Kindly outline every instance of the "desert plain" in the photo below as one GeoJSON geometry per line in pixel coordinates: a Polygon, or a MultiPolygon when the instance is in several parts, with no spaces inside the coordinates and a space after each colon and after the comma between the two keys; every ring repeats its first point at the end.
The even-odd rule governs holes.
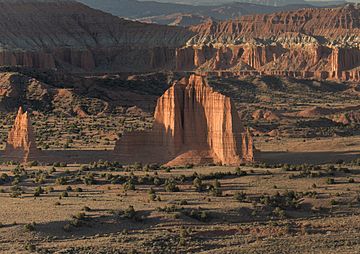
{"type": "Polygon", "coordinates": [[[0,0],[0,191],[0,253],[80,254],[143,253],[274,253],[322,253],[351,254],[360,252],[360,5],[340,1],[325,7],[327,1],[317,2],[280,0],[244,2],[203,6],[136,1],[58,0],[0,0]]]}

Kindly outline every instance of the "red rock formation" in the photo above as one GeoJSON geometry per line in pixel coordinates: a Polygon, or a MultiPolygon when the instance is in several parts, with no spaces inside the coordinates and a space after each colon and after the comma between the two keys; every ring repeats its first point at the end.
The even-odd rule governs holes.
{"type": "Polygon", "coordinates": [[[356,35],[360,34],[359,11],[359,5],[350,4],[345,6],[334,8],[308,8],[292,11],[261,15],[242,16],[239,19],[219,22],[212,21],[190,28],[197,34],[194,40],[201,42],[211,43],[243,41],[244,38],[262,38],[266,39],[275,36],[279,36],[287,32],[294,33],[300,33],[315,36],[321,36],[326,38],[335,39],[352,34],[356,35]]]}
{"type": "Polygon", "coordinates": [[[254,156],[255,152],[252,134],[248,128],[245,134],[244,132],[242,135],[242,156],[243,161],[247,161],[250,162],[254,161],[254,156]]]}
{"type": "Polygon", "coordinates": [[[254,120],[258,121],[263,119],[267,121],[276,121],[280,120],[279,116],[275,113],[267,110],[268,111],[261,110],[257,110],[253,112],[252,116],[254,120]]]}
{"type": "Polygon", "coordinates": [[[167,163],[171,165],[191,163],[208,163],[212,162],[230,165],[238,164],[244,161],[253,161],[254,157],[252,134],[243,128],[234,105],[231,99],[213,90],[201,76],[192,75],[189,79],[184,79],[174,84],[158,101],[155,113],[155,122],[152,130],[148,132],[134,132],[125,134],[117,143],[115,153],[122,161],[129,162],[139,161],[144,162],[158,162],[167,163]]]}
{"type": "Polygon", "coordinates": [[[360,123],[360,112],[358,111],[350,111],[352,112],[343,113],[339,115],[335,116],[334,116],[332,120],[336,122],[341,123],[345,125],[349,125],[352,124],[356,125],[360,123]]]}
{"type": "Polygon", "coordinates": [[[354,4],[332,9],[308,9],[264,15],[244,16],[237,20],[218,22],[211,21],[188,29],[148,24],[125,20],[72,1],[2,0],[0,6],[3,14],[0,18],[1,25],[0,52],[0,65],[17,65],[38,68],[63,69],[73,72],[144,72],[166,70],[215,72],[219,75],[245,76],[250,75],[283,75],[295,77],[324,79],[359,80],[360,50],[360,24],[359,19],[360,7],[354,4]]]}
{"type": "MultiPolygon", "coordinates": [[[[350,70],[355,67],[358,67],[360,63],[360,50],[358,49],[346,48],[338,48],[338,47],[333,49],[331,57],[331,69],[333,77],[338,79],[342,79],[343,71],[348,70],[350,70]]],[[[347,79],[349,78],[345,77],[343,78],[347,79]]]]}
{"type": "Polygon", "coordinates": [[[176,65],[178,71],[200,70],[205,71],[217,71],[222,73],[229,72],[236,76],[257,75],[261,74],[298,77],[303,78],[329,79],[346,80],[359,80],[360,75],[360,71],[358,67],[360,64],[360,49],[354,48],[344,48],[321,46],[314,44],[308,44],[306,47],[293,45],[289,49],[280,45],[275,46],[271,45],[252,45],[246,44],[242,45],[221,46],[217,49],[212,46],[189,46],[177,50],[176,65]]]}
{"type": "Polygon", "coordinates": [[[20,106],[13,126],[9,133],[4,155],[4,159],[11,160],[22,162],[27,162],[30,160],[35,160],[39,155],[39,151],[36,147],[36,140],[33,131],[32,125],[27,111],[25,114],[20,106]]]}
{"type": "Polygon", "coordinates": [[[335,110],[330,108],[325,108],[314,106],[316,107],[311,107],[297,113],[297,116],[305,118],[311,118],[333,114],[335,110]]]}
{"type": "Polygon", "coordinates": [[[97,10],[92,9],[75,1],[67,1],[63,0],[55,1],[26,0],[2,0],[0,6],[3,14],[0,18],[1,25],[0,32],[1,36],[0,41],[1,46],[0,53],[0,65],[22,66],[46,69],[60,68],[75,72],[145,71],[174,68],[175,49],[185,44],[192,34],[188,29],[147,24],[125,20],[97,10]]]}
{"type": "Polygon", "coordinates": [[[359,69],[360,63],[360,5],[351,5],[330,9],[308,9],[264,15],[244,16],[237,20],[218,22],[211,21],[191,28],[196,34],[183,48],[177,49],[177,70],[198,70],[209,73],[216,72],[220,75],[228,76],[230,72],[234,76],[261,75],[277,75],[304,78],[350,80],[359,80],[360,73],[359,69]]]}

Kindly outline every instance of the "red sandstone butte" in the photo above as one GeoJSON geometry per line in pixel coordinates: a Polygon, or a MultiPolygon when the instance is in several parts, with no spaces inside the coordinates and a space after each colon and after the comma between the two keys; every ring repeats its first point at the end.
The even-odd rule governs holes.
{"type": "Polygon", "coordinates": [[[33,131],[32,125],[27,111],[25,114],[20,106],[14,124],[8,135],[8,138],[3,158],[5,159],[17,161],[27,162],[30,160],[34,160],[38,158],[40,151],[36,147],[36,140],[33,131]]]}
{"type": "Polygon", "coordinates": [[[70,163],[79,161],[87,163],[101,159],[114,160],[124,163],[133,163],[137,162],[148,163],[158,163],[170,165],[202,164],[213,163],[228,165],[237,165],[243,162],[252,162],[254,158],[254,148],[252,134],[242,126],[239,116],[232,100],[211,88],[203,76],[193,75],[174,83],[158,100],[155,112],[153,129],[149,131],[139,131],[126,133],[116,144],[114,151],[109,152],[101,151],[41,151],[36,148],[35,138],[29,116],[27,112],[23,112],[22,108],[19,109],[15,122],[9,134],[5,152],[1,159],[23,162],[34,160],[45,162],[61,161],[70,163]]]}
{"type": "Polygon", "coordinates": [[[244,162],[250,162],[254,160],[253,141],[251,133],[244,128],[241,123],[235,107],[231,99],[213,90],[203,76],[192,75],[177,82],[158,99],[155,115],[154,125],[152,131],[134,132],[127,133],[117,142],[114,154],[127,162],[158,162],[176,165],[214,163],[220,163],[226,165],[234,165],[244,162]]]}

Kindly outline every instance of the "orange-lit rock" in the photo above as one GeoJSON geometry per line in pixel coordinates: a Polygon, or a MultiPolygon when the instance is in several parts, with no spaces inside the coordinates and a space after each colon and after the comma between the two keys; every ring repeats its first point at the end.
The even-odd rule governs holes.
{"type": "Polygon", "coordinates": [[[279,116],[275,113],[268,110],[267,111],[261,110],[257,110],[252,114],[252,118],[257,121],[263,119],[267,121],[276,121],[280,120],[279,116]]]}
{"type": "Polygon", "coordinates": [[[136,132],[126,133],[117,143],[114,154],[127,162],[159,162],[174,165],[190,163],[202,164],[207,163],[219,163],[229,165],[234,165],[246,161],[254,161],[253,140],[250,132],[245,130],[241,123],[235,107],[231,99],[213,90],[202,76],[192,75],[189,79],[185,78],[177,82],[159,98],[155,112],[155,119],[153,129],[147,132],[136,132]]]}
{"type": "Polygon", "coordinates": [[[328,79],[358,81],[360,77],[360,35],[360,25],[359,20],[360,5],[350,4],[330,9],[310,8],[293,11],[261,15],[243,16],[236,20],[222,21],[212,21],[189,28],[196,34],[182,48],[178,48],[176,54],[176,66],[179,71],[189,70],[198,71],[209,74],[217,72],[219,76],[229,76],[230,72],[233,76],[266,75],[286,76],[298,78],[328,79]]]}
{"type": "Polygon", "coordinates": [[[8,138],[5,150],[4,157],[5,159],[17,161],[22,162],[27,162],[30,160],[35,160],[39,155],[39,151],[36,147],[36,140],[33,131],[32,125],[27,111],[25,114],[20,106],[14,124],[8,135],[8,138]]]}
{"type": "MultiPolygon", "coordinates": [[[[6,148],[1,159],[21,162],[36,161],[51,163],[56,161],[89,163],[101,159],[118,161],[124,163],[140,162],[145,163],[158,163],[170,165],[199,164],[217,163],[227,165],[237,165],[243,162],[252,162],[254,158],[254,145],[251,133],[242,126],[238,113],[231,99],[214,90],[202,76],[193,75],[189,78],[185,78],[174,83],[158,100],[155,112],[153,128],[149,131],[140,131],[125,133],[117,143],[114,151],[41,151],[36,148],[35,139],[29,115],[20,108],[12,128],[9,133],[6,148]]],[[[78,114],[85,114],[79,107],[78,114]]]]}

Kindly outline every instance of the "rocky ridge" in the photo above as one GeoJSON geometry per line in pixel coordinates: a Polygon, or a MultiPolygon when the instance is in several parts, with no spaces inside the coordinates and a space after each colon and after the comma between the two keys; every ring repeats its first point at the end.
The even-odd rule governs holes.
{"type": "Polygon", "coordinates": [[[288,3],[282,6],[278,5],[277,6],[263,5],[266,3],[249,3],[248,1],[238,2],[240,1],[224,3],[217,2],[213,5],[194,4],[194,1],[188,4],[170,3],[162,3],[158,1],[116,0],[104,0],[100,1],[96,0],[76,0],[93,8],[101,10],[112,14],[116,16],[139,21],[153,23],[170,25],[187,26],[193,23],[193,25],[199,24],[208,19],[219,20],[227,20],[244,15],[272,13],[282,11],[294,10],[313,6],[304,1],[299,3],[295,2],[288,3]],[[175,20],[185,19],[188,22],[180,22],[175,20]],[[191,23],[188,21],[191,17],[191,23]]]}
{"type": "Polygon", "coordinates": [[[57,72],[48,71],[44,72],[33,69],[9,67],[0,70],[0,112],[13,112],[21,106],[30,110],[31,112],[36,111],[45,114],[50,114],[72,116],[96,116],[104,113],[111,114],[115,112],[122,112],[131,107],[136,106],[152,114],[155,107],[157,98],[161,96],[165,90],[169,87],[168,82],[169,76],[164,73],[158,73],[139,75],[133,75],[129,77],[123,77],[116,75],[112,76],[86,77],[76,75],[66,74],[61,75],[57,72]]]}
{"type": "Polygon", "coordinates": [[[107,13],[92,9],[82,4],[67,0],[56,1],[48,0],[43,1],[35,0],[1,0],[0,5],[4,13],[0,18],[0,34],[0,66],[22,66],[40,69],[63,70],[74,73],[132,73],[164,70],[175,71],[200,71],[205,74],[212,74],[224,76],[275,75],[319,79],[353,80],[360,80],[360,6],[355,4],[334,8],[307,8],[293,11],[247,16],[234,20],[219,22],[213,20],[187,29],[183,28],[140,23],[119,18],[107,13]]]}
{"type": "Polygon", "coordinates": [[[59,68],[74,72],[146,71],[169,68],[175,55],[175,48],[185,44],[192,34],[190,31],[180,28],[144,24],[119,18],[103,12],[95,10],[74,1],[64,0],[54,1],[48,0],[44,1],[34,0],[1,0],[0,6],[2,10],[0,31],[1,35],[0,44],[0,65],[17,65],[45,69],[52,69],[59,68]]]}
{"type": "Polygon", "coordinates": [[[343,7],[321,9],[311,8],[265,15],[244,16],[237,20],[218,22],[211,21],[191,28],[196,35],[190,39],[185,47],[177,49],[177,70],[197,70],[210,73],[214,71],[219,75],[237,75],[241,76],[254,75],[280,75],[306,78],[352,80],[360,80],[360,5],[349,4],[343,7]]]}

